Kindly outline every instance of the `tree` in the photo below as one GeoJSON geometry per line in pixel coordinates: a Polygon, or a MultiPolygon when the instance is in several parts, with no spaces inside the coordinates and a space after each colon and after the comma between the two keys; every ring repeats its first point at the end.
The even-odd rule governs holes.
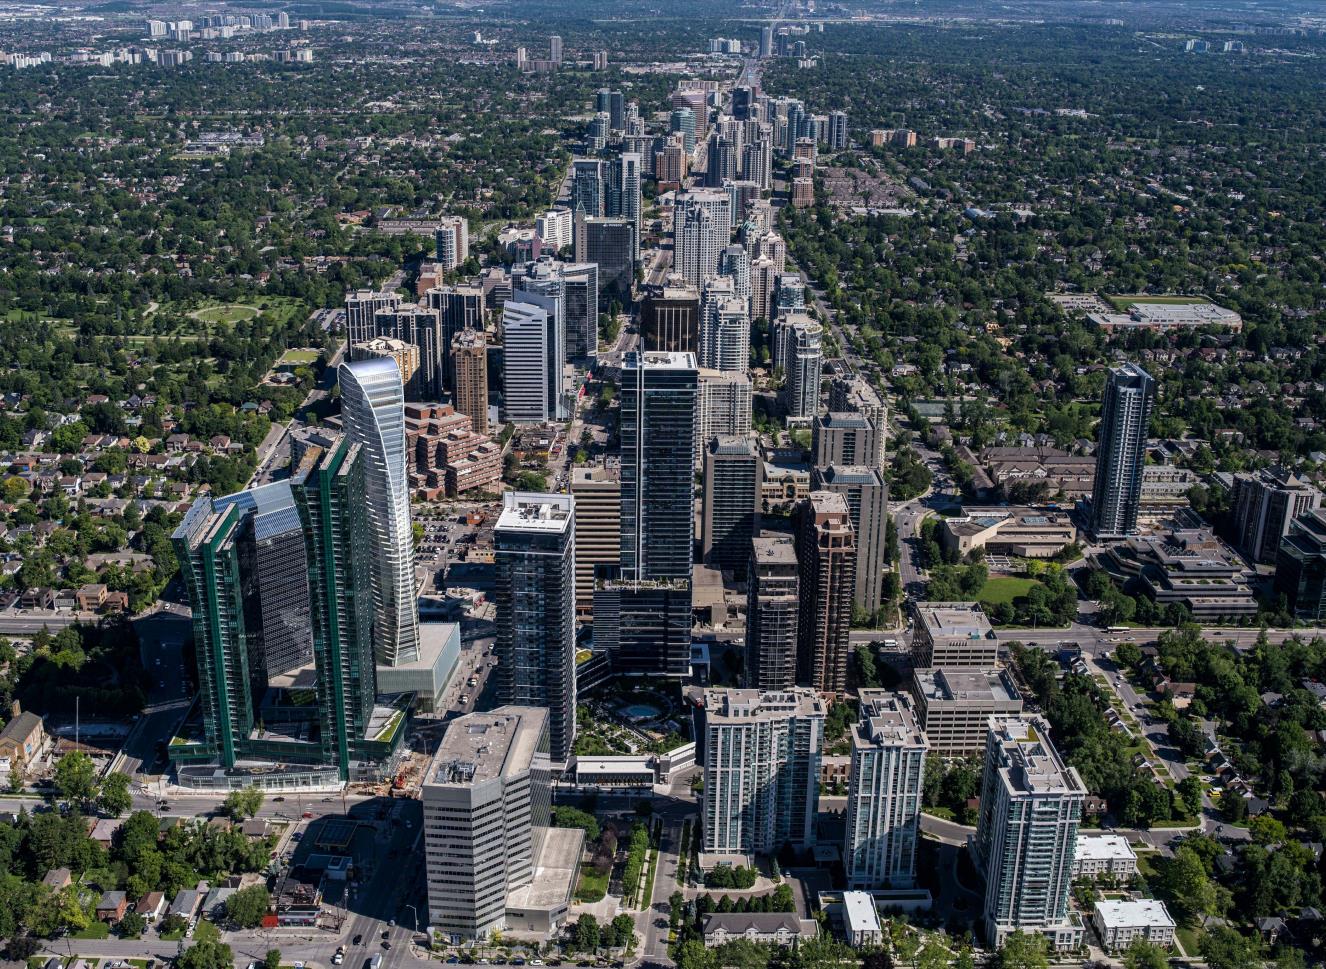
{"type": "Polygon", "coordinates": [[[999,969],[1048,969],[1049,964],[1045,937],[1038,934],[1026,934],[1020,931],[1016,931],[1005,939],[1003,947],[1000,951],[996,964],[999,969]]]}
{"type": "Polygon", "coordinates": [[[582,951],[593,952],[599,947],[601,940],[601,931],[597,919],[591,914],[582,914],[576,922],[573,935],[575,948],[582,951]]]}
{"type": "Polygon", "coordinates": [[[117,818],[132,807],[132,796],[129,791],[130,779],[128,775],[118,772],[110,773],[103,781],[98,797],[98,803],[104,811],[117,818]]]}
{"type": "Polygon", "coordinates": [[[216,941],[203,941],[196,943],[184,951],[183,955],[176,962],[177,969],[233,969],[234,957],[230,946],[216,941]]]}
{"type": "Polygon", "coordinates": [[[263,791],[255,786],[251,786],[232,791],[227,795],[223,803],[223,809],[233,818],[237,820],[254,817],[261,808],[264,798],[263,791]]]}
{"type": "Polygon", "coordinates": [[[81,751],[74,751],[63,756],[56,766],[54,779],[56,788],[65,800],[81,803],[91,802],[97,793],[97,785],[94,766],[90,757],[81,751]]]}
{"type": "Polygon", "coordinates": [[[629,946],[634,936],[634,921],[629,915],[619,914],[613,918],[607,930],[604,934],[607,938],[609,935],[611,940],[608,944],[613,947],[625,947],[629,946]]]}
{"type": "Polygon", "coordinates": [[[1202,916],[1213,912],[1216,898],[1215,889],[1198,854],[1190,847],[1183,845],[1176,850],[1173,858],[1165,863],[1156,881],[1156,888],[1172,905],[1180,921],[1191,922],[1202,916]]]}
{"type": "Polygon", "coordinates": [[[268,949],[263,964],[263,969],[280,969],[281,961],[281,954],[280,949],[268,949]]]}
{"type": "Polygon", "coordinates": [[[560,805],[554,807],[552,813],[554,827],[569,828],[581,828],[585,833],[586,841],[591,842],[597,840],[600,834],[600,827],[595,817],[590,813],[571,806],[560,805]]]}
{"type": "Polygon", "coordinates": [[[1159,946],[1144,939],[1138,938],[1133,941],[1124,954],[1123,958],[1125,969],[1167,969],[1168,959],[1166,951],[1159,946]]]}
{"type": "Polygon", "coordinates": [[[1258,943],[1243,936],[1236,930],[1227,926],[1215,926],[1202,937],[1200,944],[1201,955],[1207,962],[1209,969],[1245,969],[1250,966],[1256,965],[1260,956],[1260,947],[1258,943]]]}
{"type": "Polygon", "coordinates": [[[127,912],[117,924],[116,929],[121,938],[137,938],[146,930],[146,919],[136,912],[127,912]]]}
{"type": "Polygon", "coordinates": [[[225,907],[227,919],[240,928],[257,928],[270,908],[270,894],[264,885],[253,885],[237,891],[226,900],[225,907]]]}

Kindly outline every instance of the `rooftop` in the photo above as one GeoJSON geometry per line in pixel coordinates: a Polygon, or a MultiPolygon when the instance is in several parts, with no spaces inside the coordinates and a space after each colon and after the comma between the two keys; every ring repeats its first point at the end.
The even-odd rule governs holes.
{"type": "Polygon", "coordinates": [[[977,602],[936,602],[919,605],[916,610],[920,624],[933,640],[976,639],[994,638],[994,632],[988,619],[977,602]]]}
{"type": "Polygon", "coordinates": [[[518,492],[504,492],[503,497],[503,508],[495,526],[497,530],[561,533],[569,528],[573,513],[573,498],[564,495],[518,492]]]}
{"type": "Polygon", "coordinates": [[[505,706],[491,712],[464,715],[452,721],[445,732],[427,776],[429,785],[466,786],[515,774],[527,769],[535,756],[548,719],[548,711],[529,707],[505,706]]]}
{"type": "Polygon", "coordinates": [[[1017,701],[1021,697],[1006,673],[998,669],[985,670],[972,668],[934,668],[915,670],[915,681],[920,691],[927,699],[934,700],[966,702],[997,701],[1017,701]]]}
{"type": "Polygon", "coordinates": [[[804,688],[795,688],[790,690],[765,692],[749,689],[707,689],[701,694],[703,706],[709,719],[747,720],[761,718],[775,719],[789,716],[826,717],[826,708],[823,701],[814,691],[804,688]]]}
{"type": "Polygon", "coordinates": [[[859,932],[881,932],[881,927],[878,912],[874,899],[869,893],[862,891],[845,891],[843,895],[844,917],[850,931],[859,932]]]}
{"type": "Polygon", "coordinates": [[[1078,834],[1074,856],[1078,860],[1100,861],[1113,860],[1136,859],[1135,853],[1125,837],[1121,835],[1113,834],[1090,835],[1078,834]]]}
{"type": "Polygon", "coordinates": [[[794,539],[788,535],[759,535],[752,539],[753,558],[757,564],[789,564],[793,565],[797,564],[794,539]]]}
{"type": "Polygon", "coordinates": [[[905,694],[883,690],[863,689],[860,693],[862,720],[853,727],[853,747],[927,747],[927,740],[918,725],[910,698],[905,694]]]}
{"type": "Polygon", "coordinates": [[[1176,924],[1162,901],[1154,899],[1135,899],[1131,900],[1104,900],[1096,902],[1096,912],[1106,928],[1142,926],[1174,928],[1176,924]]]}
{"type": "Polygon", "coordinates": [[[1038,717],[1018,717],[1014,718],[991,718],[990,728],[1001,754],[1002,766],[998,769],[1008,790],[1014,794],[1086,794],[1086,789],[1074,768],[1067,766],[1050,740],[1048,725],[1038,717]]]}

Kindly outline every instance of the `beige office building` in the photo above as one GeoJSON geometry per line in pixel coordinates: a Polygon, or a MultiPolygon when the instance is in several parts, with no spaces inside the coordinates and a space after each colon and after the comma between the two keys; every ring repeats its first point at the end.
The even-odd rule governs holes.
{"type": "Polygon", "coordinates": [[[620,560],[620,528],[621,498],[620,463],[614,460],[602,466],[573,468],[570,489],[576,503],[575,542],[575,563],[576,614],[582,618],[592,617],[593,610],[594,575],[597,564],[618,565],[620,560]]]}
{"type": "Polygon", "coordinates": [[[913,695],[931,750],[943,756],[962,756],[979,752],[985,745],[990,717],[1012,717],[1021,714],[1022,700],[1008,673],[999,669],[965,668],[919,669],[913,674],[913,695]]]}
{"type": "Polygon", "coordinates": [[[921,602],[915,606],[915,628],[912,647],[913,668],[946,667],[993,667],[997,665],[999,644],[991,625],[978,602],[921,602]]]}

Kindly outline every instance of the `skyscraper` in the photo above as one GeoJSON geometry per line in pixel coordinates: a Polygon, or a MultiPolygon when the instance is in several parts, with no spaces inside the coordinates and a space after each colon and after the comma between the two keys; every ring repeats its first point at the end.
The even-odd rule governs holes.
{"type": "Polygon", "coordinates": [[[760,58],[768,58],[773,56],[773,26],[767,25],[761,28],[760,39],[759,54],[760,58]]]}
{"type": "Polygon", "coordinates": [[[543,423],[556,416],[556,403],[559,399],[562,368],[559,360],[554,365],[556,317],[549,310],[546,299],[536,294],[524,294],[518,299],[514,297],[503,305],[503,385],[502,406],[505,419],[514,423],[543,423]]]}
{"type": "Polygon", "coordinates": [[[437,261],[448,271],[456,269],[469,259],[469,247],[468,220],[462,216],[443,216],[440,220],[435,235],[437,261]]]}
{"type": "Polygon", "coordinates": [[[441,331],[438,344],[441,355],[440,376],[444,390],[454,390],[455,372],[450,350],[456,334],[464,329],[484,330],[485,296],[482,287],[468,285],[440,287],[428,290],[425,295],[426,304],[440,315],[441,331]]]}
{"type": "Polygon", "coordinates": [[[800,603],[799,594],[799,570],[793,538],[783,535],[757,535],[753,538],[748,573],[745,686],[763,691],[786,690],[794,687],[797,677],[797,650],[800,603]]]}
{"type": "Polygon", "coordinates": [[[693,353],[630,352],[624,362],[619,423],[621,444],[621,533],[620,568],[607,571],[597,580],[594,599],[595,637],[614,651],[614,667],[628,673],[681,676],[689,670],[692,552],[694,536],[692,469],[693,465],[697,376],[693,353]]]}
{"type": "Polygon", "coordinates": [[[576,262],[581,263],[592,263],[598,266],[599,312],[607,312],[614,301],[623,307],[631,304],[634,280],[636,229],[632,221],[624,218],[588,218],[578,219],[576,226],[576,262]]]}
{"type": "Polygon", "coordinates": [[[560,495],[506,492],[494,532],[496,633],[495,654],[498,658],[498,696],[501,703],[544,708],[549,711],[549,750],[552,761],[564,763],[571,754],[575,737],[575,589],[574,498],[560,495]]]}
{"type": "Polygon", "coordinates": [[[728,295],[717,291],[717,286],[707,289],[701,324],[700,366],[722,372],[746,372],[750,364],[750,324],[747,307],[749,302],[734,294],[728,295]]]}
{"type": "Polygon", "coordinates": [[[1142,485],[1142,471],[1149,420],[1155,397],[1155,382],[1147,372],[1135,364],[1128,363],[1111,370],[1105,389],[1098,435],[1097,460],[1090,514],[1091,533],[1098,538],[1122,537],[1136,532],[1142,485]]]}
{"type": "Polygon", "coordinates": [[[1282,541],[1276,563],[1275,578],[1276,593],[1285,595],[1289,608],[1297,618],[1305,622],[1318,623],[1326,618],[1326,512],[1316,508],[1291,522],[1288,534],[1282,541]]]}
{"type": "Polygon", "coordinates": [[[848,148],[848,117],[844,111],[832,111],[829,116],[827,136],[826,140],[831,150],[840,150],[848,148]]]}
{"type": "Polygon", "coordinates": [[[600,159],[578,158],[572,160],[571,210],[578,216],[596,217],[605,215],[604,163],[600,159]]]}
{"type": "Polygon", "coordinates": [[[852,601],[855,586],[856,552],[855,537],[846,500],[841,494],[818,491],[810,494],[798,511],[796,541],[802,600],[798,653],[799,680],[822,692],[842,693],[846,688],[852,601]]]}
{"type": "Polygon", "coordinates": [[[699,370],[695,467],[701,467],[705,443],[717,434],[745,435],[752,429],[753,394],[751,380],[745,372],[722,372],[703,368],[699,370]]]}
{"type": "Polygon", "coordinates": [[[733,436],[721,435],[713,438],[705,447],[702,499],[702,549],[705,560],[713,566],[744,576],[748,564],[752,538],[759,530],[763,460],[754,435],[733,436]]]}
{"type": "Polygon", "coordinates": [[[679,352],[698,353],[700,332],[700,304],[698,292],[691,286],[670,285],[661,287],[652,287],[647,290],[641,305],[641,340],[645,351],[679,352]]]}
{"type": "Polygon", "coordinates": [[[570,491],[576,503],[575,530],[576,606],[578,615],[585,619],[592,616],[596,567],[601,565],[617,567],[620,562],[620,526],[621,504],[620,462],[613,460],[597,467],[577,467],[572,469],[570,491]]]}
{"type": "Polygon", "coordinates": [[[377,335],[375,320],[376,313],[381,309],[394,308],[402,302],[400,296],[394,293],[380,292],[365,289],[346,294],[345,302],[347,343],[352,346],[370,339],[377,335]]]}
{"type": "Polygon", "coordinates": [[[1065,764],[1050,739],[1048,724],[1039,717],[991,718],[986,748],[974,856],[987,881],[983,911],[989,945],[999,947],[1014,930],[1045,933],[1055,949],[1074,948],[1082,942],[1082,925],[1070,919],[1069,902],[1075,845],[1087,791],[1076,769],[1065,764]]]}
{"type": "MultiPolygon", "coordinates": [[[[401,341],[417,348],[417,361],[409,376],[401,367],[407,399],[414,401],[436,401],[444,392],[442,364],[444,354],[442,321],[438,310],[410,303],[402,303],[393,308],[381,308],[375,315],[375,335],[401,341]]],[[[352,352],[352,359],[362,358],[357,352],[352,352]]]]}
{"type": "Polygon", "coordinates": [[[638,260],[640,231],[642,176],[642,158],[638,152],[624,152],[609,162],[605,212],[607,216],[628,219],[634,227],[635,239],[633,249],[633,258],[638,260]]]}
{"type": "Polygon", "coordinates": [[[803,313],[795,313],[775,323],[777,345],[782,350],[778,360],[783,369],[784,381],[782,394],[784,407],[790,421],[808,422],[818,413],[823,355],[821,325],[803,313]]]}
{"type": "Polygon", "coordinates": [[[873,689],[861,691],[861,715],[851,734],[851,768],[844,864],[850,889],[911,888],[914,882],[927,741],[918,724],[913,705],[905,694],[873,689]]]}
{"type": "Polygon", "coordinates": [[[555,65],[560,65],[563,60],[563,37],[556,35],[550,35],[550,62],[555,65]]]}
{"type": "Polygon", "coordinates": [[[488,430],[487,338],[482,330],[460,330],[452,341],[452,356],[455,372],[455,407],[461,413],[471,418],[473,431],[485,435],[488,430]]]}
{"type": "Polygon", "coordinates": [[[572,361],[588,361],[597,354],[599,299],[599,266],[594,262],[558,263],[564,285],[565,317],[563,340],[566,358],[572,361]]]}
{"type": "MultiPolygon", "coordinates": [[[[726,219],[716,218],[711,208],[702,206],[679,206],[673,217],[677,221],[674,230],[674,258],[677,271],[690,286],[699,290],[707,277],[717,274],[719,257],[728,240],[730,227],[726,219]]],[[[725,203],[722,211],[726,215],[727,207],[725,203]]]]}
{"type": "Polygon", "coordinates": [[[198,498],[172,536],[193,613],[199,681],[197,740],[170,746],[171,759],[183,764],[212,762],[226,772],[243,759],[286,764],[268,775],[276,783],[291,772],[326,772],[325,783],[372,775],[398,744],[373,738],[375,675],[372,650],[373,598],[362,448],[341,438],[329,450],[314,446],[305,453],[290,479],[218,499],[198,498]],[[300,702],[289,701],[289,690],[300,692],[300,702]]]}
{"type": "Polygon", "coordinates": [[[856,537],[857,559],[853,598],[856,606],[872,614],[882,606],[882,578],[889,564],[886,558],[886,540],[889,517],[887,486],[877,468],[860,465],[849,466],[831,465],[826,468],[816,467],[812,473],[812,489],[840,493],[847,502],[856,537]]]}
{"type": "Polygon", "coordinates": [[[386,337],[379,337],[351,346],[351,359],[356,360],[365,360],[379,358],[391,359],[395,362],[403,383],[405,396],[419,400],[418,394],[412,394],[411,389],[415,383],[415,378],[419,370],[419,348],[402,340],[386,337]]]}
{"type": "Polygon", "coordinates": [[[342,417],[349,440],[362,446],[365,463],[365,494],[373,546],[373,583],[375,606],[376,654],[379,663],[390,666],[419,659],[418,608],[406,462],[403,385],[394,359],[376,359],[343,363],[338,370],[342,404],[342,417]]]}
{"type": "Polygon", "coordinates": [[[683,148],[685,155],[689,157],[694,151],[697,131],[696,114],[690,107],[678,107],[671,112],[669,120],[669,131],[683,135],[683,148]]]}
{"type": "Polygon", "coordinates": [[[812,458],[815,466],[822,467],[833,465],[860,465],[879,467],[883,449],[883,436],[867,415],[851,411],[839,411],[831,409],[828,413],[815,416],[812,422],[812,458]]]}
{"type": "Polygon", "coordinates": [[[703,764],[702,825],[702,852],[725,854],[774,854],[787,844],[799,850],[815,845],[820,755],[826,712],[824,701],[809,689],[770,692],[753,690],[707,689],[697,713],[697,759],[703,764]]]}
{"type": "Polygon", "coordinates": [[[692,494],[692,461],[698,375],[694,355],[687,353],[627,353],[622,377],[620,427],[622,466],[622,545],[621,564],[626,577],[639,579],[676,578],[689,580],[691,575],[693,535],[692,494]]]}

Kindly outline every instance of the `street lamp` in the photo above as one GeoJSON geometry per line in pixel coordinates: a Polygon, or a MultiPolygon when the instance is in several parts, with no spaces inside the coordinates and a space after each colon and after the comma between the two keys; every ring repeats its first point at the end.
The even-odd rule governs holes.
{"type": "Polygon", "coordinates": [[[415,905],[406,902],[406,907],[410,908],[412,912],[412,923],[414,931],[419,931],[417,910],[415,905]]]}

